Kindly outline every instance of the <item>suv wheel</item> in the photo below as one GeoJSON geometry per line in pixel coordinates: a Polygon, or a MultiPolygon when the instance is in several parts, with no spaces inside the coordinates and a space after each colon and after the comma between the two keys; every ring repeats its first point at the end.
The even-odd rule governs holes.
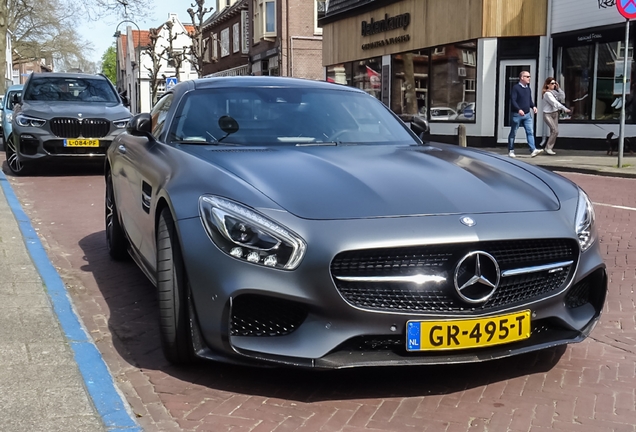
{"type": "Polygon", "coordinates": [[[23,175],[28,170],[24,162],[21,162],[18,158],[16,147],[14,140],[14,135],[10,134],[5,143],[5,148],[6,158],[7,164],[11,172],[16,175],[23,175]]]}

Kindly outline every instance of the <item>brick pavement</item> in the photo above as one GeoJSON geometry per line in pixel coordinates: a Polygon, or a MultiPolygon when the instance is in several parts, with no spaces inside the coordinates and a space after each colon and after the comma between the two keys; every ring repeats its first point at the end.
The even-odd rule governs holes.
{"type": "Polygon", "coordinates": [[[600,239],[607,260],[610,279],[608,302],[601,320],[591,337],[582,343],[503,360],[479,364],[433,367],[312,372],[281,369],[256,369],[206,363],[187,369],[173,368],[162,359],[156,327],[156,306],[153,289],[132,263],[113,263],[106,255],[103,228],[103,179],[97,174],[76,173],[69,176],[14,178],[10,180],[33,222],[46,242],[50,257],[64,279],[79,312],[143,428],[148,431],[192,430],[201,431],[454,431],[636,431],[636,325],[635,321],[636,255],[633,236],[636,225],[636,180],[569,173],[565,175],[584,187],[596,204],[600,239]],[[50,195],[64,200],[65,206],[50,204],[50,195]]]}

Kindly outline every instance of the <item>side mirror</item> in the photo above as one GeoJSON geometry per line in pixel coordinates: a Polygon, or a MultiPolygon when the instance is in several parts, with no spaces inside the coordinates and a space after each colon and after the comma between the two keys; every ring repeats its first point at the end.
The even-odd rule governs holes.
{"type": "Polygon", "coordinates": [[[427,121],[419,116],[414,115],[411,120],[410,126],[412,131],[416,133],[420,138],[425,135],[427,135],[430,131],[429,125],[427,121]]]}
{"type": "Polygon", "coordinates": [[[21,93],[14,93],[11,100],[13,104],[19,104],[21,100],[21,93]]]}
{"type": "Polygon", "coordinates": [[[119,96],[121,100],[123,105],[127,107],[130,107],[130,102],[128,98],[124,94],[120,94],[119,96]]]}
{"type": "Polygon", "coordinates": [[[150,113],[142,113],[136,115],[132,117],[127,126],[126,131],[130,134],[136,136],[143,136],[151,134],[152,130],[152,119],[150,113]]]}

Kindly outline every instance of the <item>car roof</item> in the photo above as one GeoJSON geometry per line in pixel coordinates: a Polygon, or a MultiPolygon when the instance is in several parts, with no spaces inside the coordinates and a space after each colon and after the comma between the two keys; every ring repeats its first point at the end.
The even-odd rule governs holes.
{"type": "Polygon", "coordinates": [[[33,72],[30,76],[35,78],[44,77],[72,78],[96,79],[100,79],[104,80],[108,79],[105,76],[98,74],[79,73],[57,72],[33,72]]]}
{"type": "Polygon", "coordinates": [[[6,91],[12,91],[19,90],[23,89],[24,85],[22,84],[18,84],[16,85],[12,85],[9,87],[8,87],[6,91]]]}
{"type": "Polygon", "coordinates": [[[366,94],[366,92],[352,87],[321,81],[297,78],[285,77],[263,76],[235,76],[229,77],[206,77],[190,81],[185,81],[178,85],[190,83],[195,89],[209,88],[232,87],[294,87],[301,88],[334,89],[357,92],[366,94]]]}

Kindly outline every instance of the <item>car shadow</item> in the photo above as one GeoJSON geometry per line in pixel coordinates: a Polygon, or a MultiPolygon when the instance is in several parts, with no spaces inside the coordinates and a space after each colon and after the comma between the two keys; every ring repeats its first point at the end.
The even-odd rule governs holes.
{"type": "Polygon", "coordinates": [[[546,372],[555,366],[565,351],[565,347],[553,348],[509,358],[485,362],[459,365],[358,368],[328,371],[316,371],[303,369],[246,367],[206,361],[187,367],[177,367],[168,363],[162,355],[158,326],[158,308],[155,288],[132,261],[113,261],[108,254],[105,239],[105,233],[101,231],[83,238],[79,243],[85,255],[86,263],[81,270],[92,273],[110,312],[108,323],[114,347],[127,362],[141,369],[160,371],[179,380],[217,390],[293,400],[306,403],[325,400],[356,399],[437,395],[452,393],[531,374],[546,372]]]}
{"type": "Polygon", "coordinates": [[[86,160],[82,161],[64,160],[60,161],[56,160],[48,161],[45,163],[39,163],[30,168],[26,174],[17,176],[10,170],[3,154],[2,155],[2,170],[7,176],[24,178],[35,177],[46,177],[77,176],[104,175],[104,159],[86,160]]]}

